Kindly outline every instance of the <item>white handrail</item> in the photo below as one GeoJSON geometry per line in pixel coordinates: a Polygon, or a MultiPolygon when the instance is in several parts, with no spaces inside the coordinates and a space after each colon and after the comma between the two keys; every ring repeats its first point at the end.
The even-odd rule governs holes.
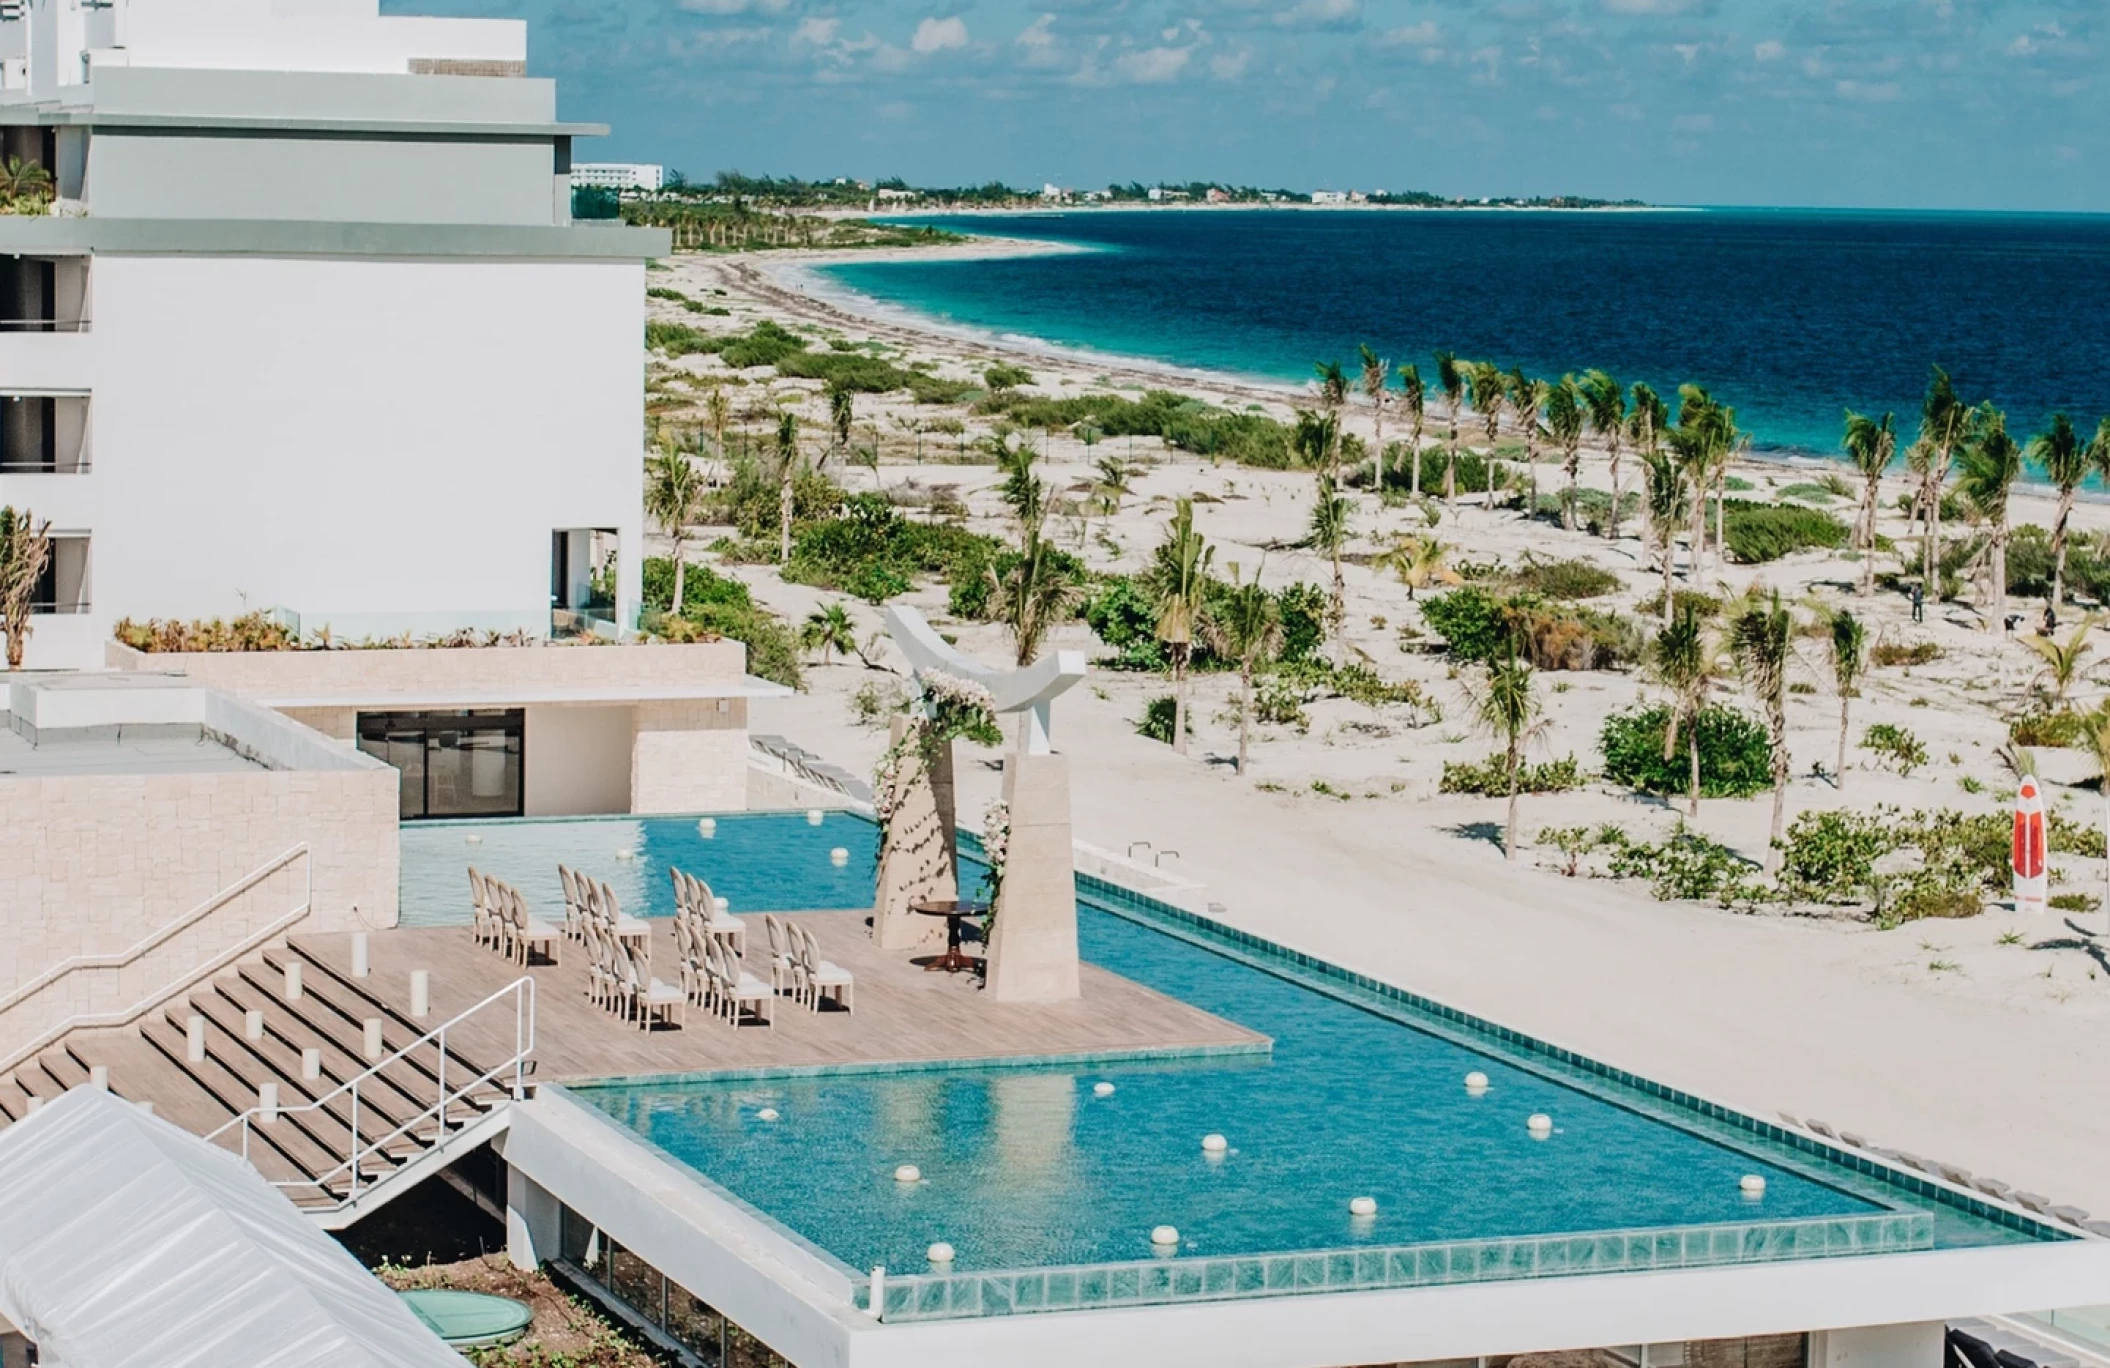
{"type": "MultiPolygon", "coordinates": [[[[57,964],[0,999],[0,1019],[35,995],[76,972],[124,968],[299,858],[311,856],[308,845],[302,841],[123,951],[72,957],[57,964]]],[[[75,1029],[125,1025],[289,928],[312,911],[312,858],[305,867],[302,900],[292,911],[220,954],[154,990],[131,1006],[112,1012],[83,1014],[65,1019],[0,1060],[2,1074],[75,1029]]]]}
{"type": "Polygon", "coordinates": [[[239,1126],[241,1158],[248,1160],[251,1131],[257,1124],[276,1124],[286,1116],[319,1111],[335,1100],[348,1096],[351,1114],[346,1159],[327,1170],[302,1179],[274,1180],[274,1186],[285,1188],[313,1188],[327,1192],[326,1183],[341,1174],[349,1173],[350,1194],[338,1205],[340,1209],[360,1199],[361,1162],[430,1119],[436,1121],[436,1132],[428,1149],[443,1142],[448,1132],[447,1108],[480,1087],[512,1070],[511,1096],[516,1100],[525,1097],[526,1064],[534,1049],[535,980],[525,974],[327,1092],[303,1104],[272,1108],[272,1121],[264,1122],[262,1106],[243,1111],[204,1137],[210,1142],[239,1126]],[[376,1139],[367,1142],[360,1137],[361,1087],[392,1066],[407,1063],[411,1053],[427,1045],[437,1045],[436,1102],[376,1139]],[[447,1033],[508,996],[514,1001],[516,1046],[512,1055],[450,1091],[447,1082],[447,1033]]]}

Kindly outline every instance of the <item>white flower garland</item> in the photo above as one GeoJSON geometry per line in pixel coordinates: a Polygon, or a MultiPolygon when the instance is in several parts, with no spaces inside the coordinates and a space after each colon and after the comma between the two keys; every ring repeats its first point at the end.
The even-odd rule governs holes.
{"type": "Polygon", "coordinates": [[[999,798],[985,810],[982,837],[983,852],[987,871],[984,882],[989,891],[993,917],[995,903],[1001,891],[1008,855],[1008,846],[1011,834],[1011,816],[1008,804],[999,798]]]}

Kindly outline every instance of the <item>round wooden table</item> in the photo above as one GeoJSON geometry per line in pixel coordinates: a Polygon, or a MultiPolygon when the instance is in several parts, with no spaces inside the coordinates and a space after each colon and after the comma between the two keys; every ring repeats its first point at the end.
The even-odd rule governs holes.
{"type": "Polygon", "coordinates": [[[931,958],[924,962],[925,971],[955,973],[975,969],[977,961],[961,951],[961,926],[966,919],[988,914],[988,903],[931,900],[912,903],[910,909],[914,914],[942,917],[947,919],[947,948],[943,955],[931,958]]]}

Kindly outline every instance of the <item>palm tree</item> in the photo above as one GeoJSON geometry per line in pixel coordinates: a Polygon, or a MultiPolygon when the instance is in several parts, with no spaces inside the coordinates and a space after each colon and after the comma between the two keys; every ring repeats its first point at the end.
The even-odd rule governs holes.
{"type": "Polygon", "coordinates": [[[1359,350],[1361,366],[1361,380],[1363,391],[1373,404],[1374,416],[1374,428],[1372,448],[1376,458],[1375,476],[1377,486],[1382,489],[1384,468],[1384,414],[1387,386],[1391,368],[1389,360],[1380,358],[1366,345],[1360,345],[1359,350]]]}
{"type": "Polygon", "coordinates": [[[1968,439],[1973,409],[1959,397],[1946,371],[1938,365],[1932,367],[1929,385],[1923,400],[1920,432],[1907,459],[1910,468],[1921,478],[1915,508],[1923,520],[1922,557],[1922,582],[1931,593],[1936,585],[1939,555],[1942,490],[1948,479],[1951,463],[1968,439]]]}
{"type": "Polygon", "coordinates": [[[780,564],[789,561],[794,509],[796,468],[798,460],[797,418],[794,413],[787,411],[780,415],[776,438],[779,486],[780,544],[780,564]]]}
{"type": "MultiPolygon", "coordinates": [[[[854,417],[855,392],[847,382],[838,378],[828,380],[825,391],[833,438],[829,451],[839,451],[847,448],[851,439],[854,417]]],[[[828,453],[824,451],[821,463],[824,467],[828,453]]]]}
{"type": "Polygon", "coordinates": [[[1339,424],[1334,414],[1301,409],[1296,411],[1296,422],[1290,438],[1291,446],[1310,468],[1324,472],[1331,453],[1335,448],[1339,424]]]}
{"type": "Polygon", "coordinates": [[[1651,646],[1647,664],[1650,675],[1671,694],[1672,701],[1665,729],[1664,758],[1674,756],[1681,731],[1686,741],[1689,764],[1689,816],[1698,818],[1701,789],[1698,724],[1719,676],[1718,651],[1694,608],[1689,604],[1658,633],[1651,646]]]}
{"type": "MultiPolygon", "coordinates": [[[[1705,541],[1705,510],[1707,490],[1726,480],[1727,467],[1740,436],[1734,421],[1734,409],[1718,404],[1704,388],[1689,384],[1680,387],[1680,408],[1677,425],[1664,434],[1691,489],[1692,544],[1689,549],[1691,581],[1697,587],[1705,541]]],[[[1721,500],[1717,494],[1717,552],[1723,554],[1721,500]]]]}
{"type": "Polygon", "coordinates": [[[7,670],[21,670],[27,641],[32,630],[31,615],[37,590],[50,560],[49,521],[39,521],[30,510],[0,505],[0,629],[6,633],[5,656],[7,670]]]}
{"type": "Polygon", "coordinates": [[[705,413],[712,430],[714,449],[719,460],[725,461],[730,458],[726,448],[726,428],[730,419],[730,404],[721,387],[714,384],[706,397],[705,413]]]}
{"type": "MultiPolygon", "coordinates": [[[[1183,496],[1147,571],[1147,581],[1156,601],[1155,635],[1167,648],[1172,664],[1175,709],[1172,744],[1176,753],[1186,753],[1186,678],[1214,551],[1193,527],[1193,502],[1183,496]]],[[[1322,502],[1332,496],[1322,480],[1319,492],[1322,502]]]]}
{"type": "Polygon", "coordinates": [[[1321,477],[1318,483],[1308,532],[1303,544],[1309,548],[1323,552],[1329,556],[1332,572],[1329,618],[1336,640],[1345,618],[1345,586],[1341,556],[1343,547],[1349,535],[1352,504],[1348,497],[1339,493],[1321,477]]]}
{"type": "Polygon", "coordinates": [[[1538,494],[1536,467],[1539,441],[1542,434],[1541,413],[1547,402],[1549,388],[1545,382],[1528,378],[1519,365],[1510,372],[1507,385],[1510,409],[1523,436],[1528,474],[1528,492],[1525,513],[1527,519],[1535,516],[1538,494]]]}
{"type": "Polygon", "coordinates": [[[1581,394],[1591,430],[1604,442],[1609,459],[1609,475],[1611,486],[1611,507],[1605,532],[1607,539],[1616,539],[1618,535],[1621,491],[1620,472],[1621,444],[1626,421],[1626,392],[1614,378],[1602,369],[1591,369],[1581,378],[1581,394]]]}
{"type": "Polygon", "coordinates": [[[1435,538],[1403,533],[1381,563],[1390,566],[1413,600],[1417,591],[1432,582],[1455,584],[1462,583],[1462,577],[1448,565],[1450,546],[1435,538]]]}
{"type": "Polygon", "coordinates": [[[822,665],[831,664],[832,656],[836,651],[846,655],[858,653],[855,624],[841,601],[835,601],[808,615],[801,631],[801,640],[806,649],[819,651],[822,665]]]}
{"type": "Polygon", "coordinates": [[[2066,413],[2055,413],[2047,430],[2031,439],[2026,454],[2042,467],[2048,480],[2058,489],[2059,497],[2052,536],[2054,574],[2051,601],[2054,608],[2064,601],[2063,580],[2067,548],[2068,524],[2077,489],[2089,471],[2089,454],[2066,413]]]}
{"type": "Polygon", "coordinates": [[[1015,663],[1021,667],[1033,663],[1048,633],[1071,612],[1081,595],[1074,566],[1044,534],[1046,507],[1044,483],[1031,473],[1032,456],[1029,451],[1015,461],[1010,501],[1020,524],[1021,541],[1018,559],[1002,578],[992,568],[985,571],[992,590],[992,616],[1005,624],[1014,641],[1015,663]]]}
{"type": "Polygon", "coordinates": [[[1230,563],[1231,587],[1204,616],[1201,625],[1211,649],[1238,662],[1240,676],[1238,774],[1247,773],[1253,682],[1258,664],[1279,651],[1283,640],[1278,600],[1261,585],[1258,572],[1252,582],[1241,582],[1238,563],[1230,563]]]}
{"type": "Polygon", "coordinates": [[[0,198],[8,201],[49,199],[52,183],[51,174],[39,163],[8,155],[0,165],[0,198]]]}
{"type": "Polygon", "coordinates": [[[1326,454],[1326,462],[1329,478],[1337,490],[1341,487],[1342,481],[1339,463],[1341,417],[1347,401],[1348,381],[1339,361],[1316,363],[1320,393],[1327,415],[1331,420],[1330,441],[1326,454]]]}
{"type": "Polygon", "coordinates": [[[644,512],[670,541],[675,577],[670,610],[677,616],[682,612],[685,594],[685,549],[689,527],[702,517],[704,490],[693,464],[686,453],[668,446],[648,458],[645,463],[644,512]]]}
{"type": "Polygon", "coordinates": [[[2026,644],[2039,654],[2046,664],[2038,677],[2039,686],[2049,685],[2045,691],[2054,705],[2062,708],[2066,705],[2071,688],[2080,677],[2084,661],[2093,651],[2086,639],[2097,621],[2092,615],[2078,623],[2063,644],[2054,639],[2032,636],[2023,638],[2026,644]]]}
{"type": "Polygon", "coordinates": [[[1684,480],[1677,465],[1667,454],[1650,450],[1642,455],[1645,480],[1645,508],[1650,536],[1659,559],[1663,582],[1661,605],[1663,627],[1671,627],[1674,596],[1673,581],[1676,536],[1684,520],[1684,480]]]}
{"type": "Polygon", "coordinates": [[[1445,394],[1448,420],[1448,450],[1445,474],[1445,499],[1447,506],[1454,510],[1456,502],[1456,468],[1459,451],[1459,420],[1463,409],[1465,385],[1465,375],[1454,354],[1448,351],[1436,351],[1434,355],[1439,386],[1445,394]]]}
{"type": "Polygon", "coordinates": [[[1508,377],[1496,364],[1484,361],[1472,363],[1469,370],[1472,407],[1482,420],[1486,443],[1487,507],[1493,508],[1497,485],[1496,474],[1496,447],[1501,416],[1508,402],[1508,377]]]}
{"type": "MultiPolygon", "coordinates": [[[[2082,717],[2081,744],[2097,769],[2098,782],[2105,801],[2105,817],[2106,855],[2110,855],[2110,700],[2106,700],[2093,711],[2082,717]]],[[[2110,879],[2110,860],[2106,860],[2106,879],[2110,879]]]]}
{"type": "Polygon", "coordinates": [[[1504,849],[1506,859],[1513,864],[1518,859],[1517,818],[1522,758],[1525,747],[1543,728],[1539,704],[1532,691],[1532,669],[1518,658],[1513,636],[1503,657],[1489,663],[1484,684],[1471,697],[1476,719],[1482,729],[1503,740],[1508,786],[1504,849]]]}
{"type": "Polygon", "coordinates": [[[1746,682],[1766,713],[1769,731],[1773,806],[1765,870],[1770,875],[1777,870],[1784,823],[1785,800],[1790,764],[1787,741],[1785,702],[1793,629],[1792,615],[1774,591],[1769,605],[1750,607],[1735,620],[1732,631],[1733,648],[1746,682]]]}
{"type": "Polygon", "coordinates": [[[1862,558],[1858,595],[1867,599],[1873,593],[1877,516],[1882,478],[1896,455],[1896,434],[1893,414],[1887,412],[1879,419],[1847,409],[1843,443],[1850,460],[1865,482],[1854,530],[1854,544],[1862,558]]]}
{"type": "Polygon", "coordinates": [[[1420,452],[1425,418],[1426,388],[1417,365],[1410,363],[1400,367],[1398,372],[1401,386],[1400,406],[1412,422],[1408,458],[1411,464],[1410,493],[1418,499],[1420,493],[1420,452]]]}
{"type": "Polygon", "coordinates": [[[1631,402],[1628,420],[1628,438],[1634,450],[1644,458],[1657,452],[1660,448],[1663,433],[1669,424],[1668,407],[1647,383],[1637,382],[1631,387],[1631,402]]]}
{"type": "Polygon", "coordinates": [[[2006,432],[2005,416],[1988,402],[1980,406],[1970,423],[1971,436],[1960,452],[1958,489],[1977,518],[1991,525],[1984,555],[1989,582],[1991,611],[1986,620],[1986,631],[1996,634],[2002,631],[2006,604],[2006,549],[2009,536],[2008,505],[2012,486],[2023,470],[2022,447],[2006,432]]]}
{"type": "Polygon", "coordinates": [[[1865,627],[1848,611],[1841,609],[1832,614],[1830,635],[1833,682],[1840,701],[1840,724],[1837,765],[1834,779],[1835,789],[1842,790],[1848,747],[1850,702],[1858,693],[1858,683],[1867,665],[1865,627]]]}
{"type": "Polygon", "coordinates": [[[1576,526],[1577,483],[1579,475],[1579,446],[1585,424],[1585,413],[1581,392],[1575,377],[1570,373],[1551,386],[1545,406],[1547,435],[1562,449],[1565,484],[1562,496],[1562,522],[1564,529],[1572,531],[1576,526]]]}

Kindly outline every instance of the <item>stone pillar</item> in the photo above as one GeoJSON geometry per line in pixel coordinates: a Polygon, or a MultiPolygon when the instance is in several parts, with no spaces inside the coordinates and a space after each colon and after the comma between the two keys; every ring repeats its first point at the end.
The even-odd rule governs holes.
{"type": "Polygon", "coordinates": [[[1070,1000],[1079,997],[1076,903],[1067,757],[1054,754],[1013,754],[1005,759],[1004,797],[1009,809],[1010,830],[1004,878],[997,900],[986,975],[986,990],[995,1001],[1038,1002],[1070,1000]]]}
{"type": "Polygon", "coordinates": [[[507,1170],[506,1228],[508,1257],[513,1266],[524,1271],[532,1271],[559,1254],[561,1207],[552,1195],[510,1164],[507,1170]]]}
{"type": "MultiPolygon", "coordinates": [[[[898,794],[878,870],[874,916],[874,938],[881,949],[937,952],[944,946],[946,922],[941,918],[918,915],[908,910],[914,901],[950,901],[958,896],[957,884],[952,746],[949,742],[939,748],[935,763],[927,771],[916,748],[911,744],[894,781],[898,794]]],[[[900,745],[914,723],[899,716],[892,723],[891,744],[900,745]]]]}
{"type": "Polygon", "coordinates": [[[1809,1337],[1808,1368],[1939,1368],[1944,1361],[1945,1325],[1941,1321],[1814,1331],[1809,1337]]]}

